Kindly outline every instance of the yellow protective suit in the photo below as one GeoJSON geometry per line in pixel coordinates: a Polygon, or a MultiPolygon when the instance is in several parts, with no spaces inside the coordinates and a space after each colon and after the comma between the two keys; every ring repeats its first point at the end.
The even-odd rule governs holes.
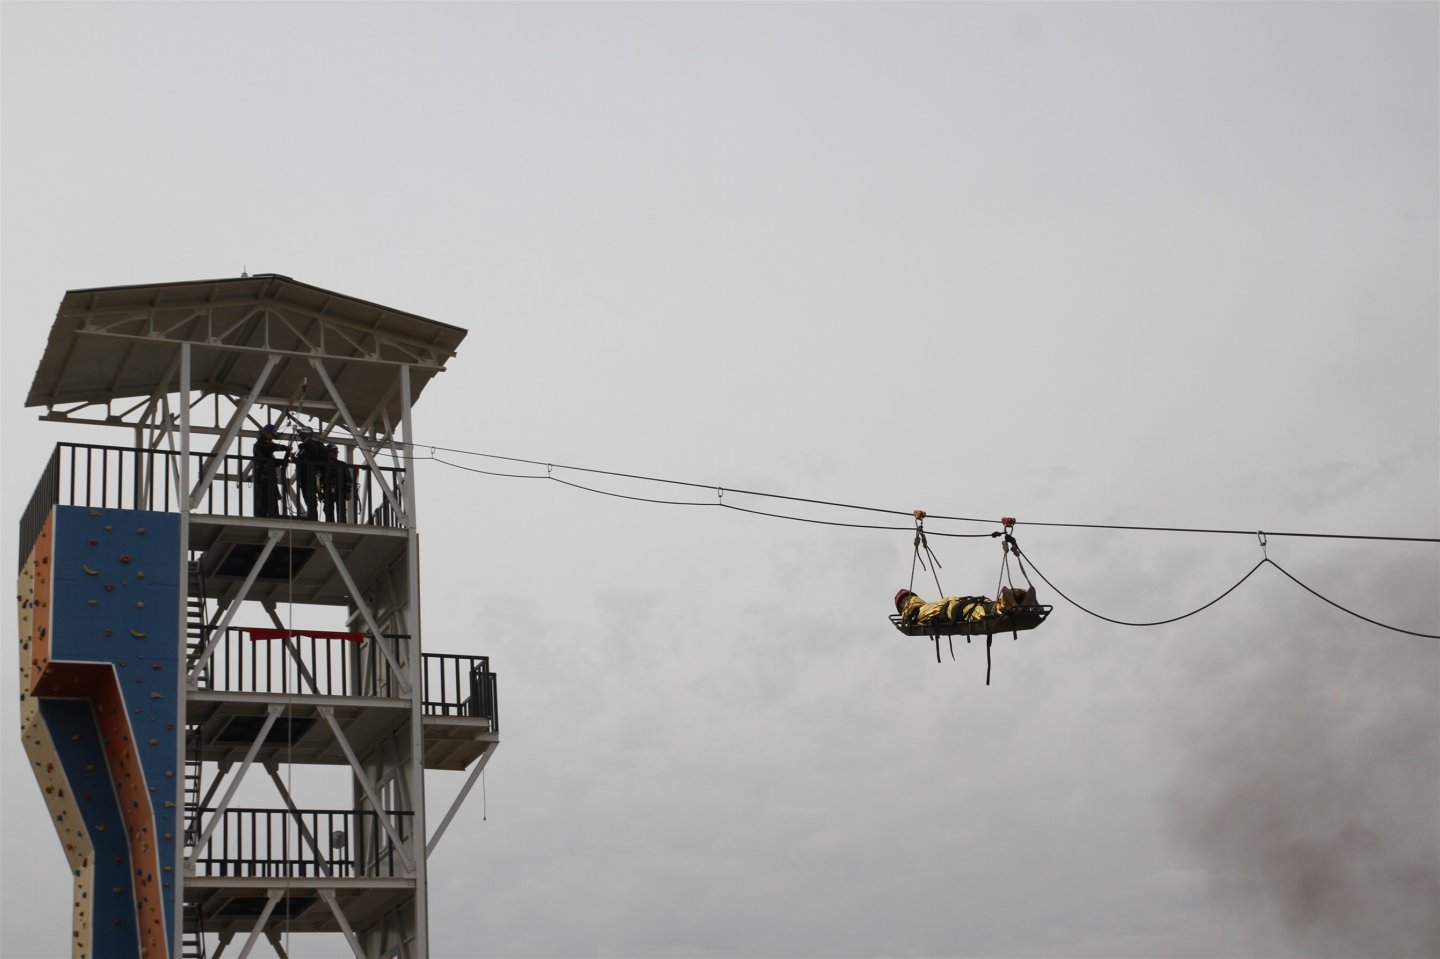
{"type": "Polygon", "coordinates": [[[995,609],[995,604],[984,596],[945,597],[935,602],[926,602],[919,596],[909,592],[896,604],[903,623],[925,625],[962,623],[982,620],[995,609]]]}

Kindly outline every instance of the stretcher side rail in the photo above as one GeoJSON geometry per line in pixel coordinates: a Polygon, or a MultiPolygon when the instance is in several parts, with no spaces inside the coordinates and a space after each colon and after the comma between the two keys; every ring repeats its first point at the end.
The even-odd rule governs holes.
{"type": "Polygon", "coordinates": [[[925,637],[962,635],[967,636],[1007,633],[1031,630],[1042,624],[1054,607],[1047,605],[1015,607],[998,616],[987,617],[976,621],[953,622],[904,623],[899,614],[892,614],[887,618],[904,635],[925,637]]]}

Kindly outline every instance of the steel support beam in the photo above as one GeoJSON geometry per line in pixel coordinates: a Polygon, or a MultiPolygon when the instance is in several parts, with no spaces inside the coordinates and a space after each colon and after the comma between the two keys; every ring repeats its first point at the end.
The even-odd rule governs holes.
{"type": "Polygon", "coordinates": [[[336,899],[333,889],[321,888],[318,893],[324,902],[329,906],[354,954],[357,959],[367,959],[353,930],[345,916],[336,899]]]}
{"type": "Polygon", "coordinates": [[[277,903],[284,894],[283,889],[273,888],[268,891],[268,900],[250,933],[243,948],[239,955],[238,959],[247,959],[258,939],[277,903]]]}
{"type": "MultiPolygon", "coordinates": [[[[385,480],[378,464],[368,447],[362,442],[357,444],[358,449],[371,469],[375,480],[398,517],[408,526],[410,521],[407,511],[403,509],[393,490],[385,480]]],[[[349,411],[320,359],[312,358],[311,363],[321,378],[331,398],[352,434],[358,438],[362,435],[349,411]]],[[[408,367],[401,366],[402,376],[408,373],[408,367]]],[[[408,404],[408,396],[403,398],[408,404]]]]}
{"type": "Polygon", "coordinates": [[[323,871],[326,877],[331,877],[333,873],[327,858],[320,849],[317,841],[304,822],[302,817],[282,779],[278,776],[278,764],[274,762],[265,762],[264,766],[287,808],[291,814],[302,837],[314,853],[316,865],[323,871]]]}
{"type": "Polygon", "coordinates": [[[216,808],[211,814],[208,822],[195,842],[191,858],[187,863],[187,869],[193,869],[195,857],[208,840],[221,820],[239,785],[259,751],[279,715],[284,711],[285,705],[275,703],[267,707],[267,717],[255,739],[216,808]]]}
{"type": "Polygon", "coordinates": [[[374,640],[390,667],[394,676],[401,687],[400,692],[407,698],[411,693],[412,685],[393,653],[385,645],[383,633],[333,543],[333,536],[329,533],[317,533],[317,538],[326,549],[350,593],[350,598],[370,629],[374,640]]]}
{"type": "Polygon", "coordinates": [[[430,951],[428,936],[427,830],[425,793],[423,692],[424,688],[421,625],[417,479],[413,454],[412,387],[410,366],[400,366],[400,408],[405,457],[405,499],[411,510],[406,518],[407,536],[407,593],[405,606],[410,642],[407,651],[412,680],[412,710],[410,732],[409,780],[413,798],[415,843],[417,852],[415,870],[415,946],[419,956],[428,956],[430,951]]]}
{"type": "Polygon", "coordinates": [[[336,739],[347,759],[357,780],[376,813],[380,823],[389,836],[407,871],[414,871],[417,861],[410,856],[403,839],[389,820],[374,783],[359,761],[343,732],[334,717],[333,707],[318,705],[317,710],[330,727],[336,739]]]}
{"type": "MultiPolygon", "coordinates": [[[[312,673],[304,662],[297,645],[289,635],[281,637],[285,648],[296,664],[301,677],[309,687],[313,694],[320,695],[317,684],[312,673]]],[[[262,604],[274,627],[288,631],[288,627],[279,618],[273,601],[266,600],[262,604]]]]}
{"type": "MultiPolygon", "coordinates": [[[[224,453],[238,435],[250,410],[254,405],[260,391],[279,362],[279,357],[271,354],[246,399],[235,411],[221,438],[217,442],[206,470],[200,482],[191,493],[188,500],[190,510],[195,510],[224,462],[224,453]]],[[[183,443],[187,450],[188,461],[188,407],[185,414],[187,440],[183,443]]],[[[186,344],[184,353],[188,356],[190,344],[186,344]]]]}
{"type": "MultiPolygon", "coordinates": [[[[275,546],[284,534],[282,530],[273,529],[268,532],[267,541],[218,625],[212,629],[212,633],[193,666],[187,674],[187,682],[193,683],[198,682],[198,676],[208,662],[225,631],[229,626],[252,587],[261,569],[275,546]]],[[[184,627],[182,618],[182,635],[184,635],[184,627]]],[[[182,617],[184,616],[184,608],[182,604],[182,617]]]]}
{"type": "Polygon", "coordinates": [[[490,743],[478,759],[466,782],[452,803],[442,821],[427,844],[425,852],[427,858],[431,854],[476,782],[482,773],[495,751],[497,743],[490,743]]]}

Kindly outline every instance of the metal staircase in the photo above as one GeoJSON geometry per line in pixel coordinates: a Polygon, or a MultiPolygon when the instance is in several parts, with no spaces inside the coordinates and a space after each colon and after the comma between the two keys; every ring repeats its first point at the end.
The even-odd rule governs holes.
{"type": "Polygon", "coordinates": [[[203,916],[197,903],[185,903],[183,915],[183,931],[181,949],[181,959],[206,959],[203,916]]]}
{"type": "MultiPolygon", "coordinates": [[[[207,604],[204,578],[196,561],[192,560],[188,563],[189,573],[189,586],[187,594],[186,668],[190,668],[199,657],[209,632],[207,621],[207,604]]],[[[210,665],[208,661],[198,678],[201,688],[210,685],[210,665]]]]}

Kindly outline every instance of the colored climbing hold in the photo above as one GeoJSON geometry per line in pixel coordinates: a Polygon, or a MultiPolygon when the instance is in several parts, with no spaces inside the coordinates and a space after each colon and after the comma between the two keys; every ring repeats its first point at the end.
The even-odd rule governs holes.
{"type": "Polygon", "coordinates": [[[123,564],[127,564],[131,562],[132,558],[127,554],[122,554],[119,558],[119,562],[123,564]]]}
{"type": "Polygon", "coordinates": [[[146,636],[146,632],[138,631],[132,627],[129,631],[130,635],[135,638],[143,638],[146,636]]]}
{"type": "Polygon", "coordinates": [[[82,564],[82,569],[85,574],[94,576],[98,574],[99,571],[91,568],[86,564],[82,564]]]}

